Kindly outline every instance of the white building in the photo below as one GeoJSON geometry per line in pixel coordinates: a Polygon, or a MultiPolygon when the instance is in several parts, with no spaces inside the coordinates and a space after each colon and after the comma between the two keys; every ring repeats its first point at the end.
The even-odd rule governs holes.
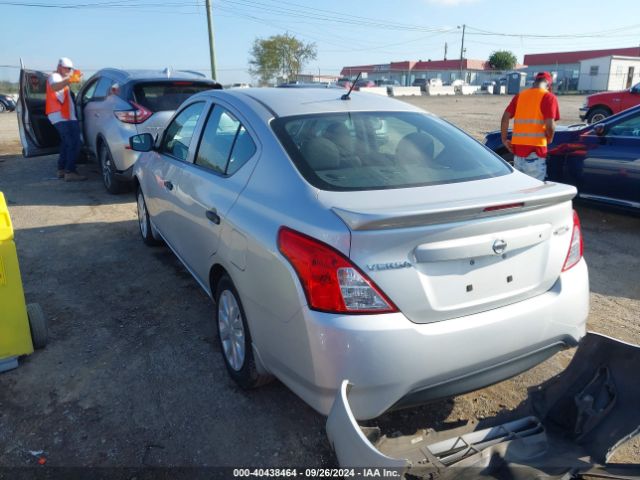
{"type": "Polygon", "coordinates": [[[640,57],[613,55],[584,60],[580,61],[580,70],[578,86],[578,90],[587,92],[596,91],[613,91],[626,89],[639,82],[640,82],[640,57]]]}

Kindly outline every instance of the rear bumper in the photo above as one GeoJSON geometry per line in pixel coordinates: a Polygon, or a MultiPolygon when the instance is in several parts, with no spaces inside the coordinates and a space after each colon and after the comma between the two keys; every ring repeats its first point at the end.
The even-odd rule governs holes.
{"type": "Polygon", "coordinates": [[[112,157],[119,177],[125,175],[120,180],[131,180],[132,176],[132,170],[135,163],[140,155],[141,154],[128,148],[128,144],[112,144],[111,149],[112,157]]]}
{"type": "Polygon", "coordinates": [[[116,179],[120,181],[125,181],[129,182],[132,181],[133,177],[133,165],[130,166],[130,167],[125,170],[121,171],[117,171],[115,174],[116,179]]]}
{"type": "Polygon", "coordinates": [[[357,419],[374,418],[390,408],[462,393],[506,379],[535,365],[560,349],[576,344],[585,334],[589,300],[587,264],[582,259],[579,264],[563,274],[549,291],[530,299],[489,311],[449,320],[425,324],[417,324],[410,321],[401,313],[359,316],[338,316],[302,309],[294,321],[306,322],[309,357],[296,359],[296,364],[280,365],[269,362],[268,368],[295,392],[320,413],[327,415],[343,379],[347,379],[355,386],[350,393],[350,405],[357,419]]]}

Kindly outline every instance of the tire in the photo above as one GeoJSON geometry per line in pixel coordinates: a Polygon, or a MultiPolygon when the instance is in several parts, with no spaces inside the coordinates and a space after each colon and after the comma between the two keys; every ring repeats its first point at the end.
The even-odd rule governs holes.
{"type": "Polygon", "coordinates": [[[117,194],[122,193],[125,189],[125,184],[116,178],[116,170],[110,150],[106,142],[101,142],[98,151],[98,160],[103,183],[107,191],[112,194],[117,194]]]}
{"type": "Polygon", "coordinates": [[[26,306],[31,334],[32,342],[34,349],[41,349],[46,346],[48,339],[48,327],[46,318],[42,309],[39,304],[33,303],[31,304],[27,304],[26,306]]]}
{"type": "Polygon", "coordinates": [[[512,166],[514,166],[514,154],[505,148],[503,148],[497,152],[502,158],[512,166]]]}
{"type": "Polygon", "coordinates": [[[156,246],[161,243],[154,237],[150,220],[150,217],[146,206],[146,202],[141,188],[137,188],[136,197],[138,220],[139,230],[144,243],[149,246],[156,246]]]}
{"type": "Polygon", "coordinates": [[[596,123],[610,116],[613,113],[608,109],[603,107],[599,107],[591,110],[589,112],[586,119],[588,124],[596,123]]]}
{"type": "Polygon", "coordinates": [[[0,113],[2,113],[8,110],[7,109],[7,108],[3,102],[0,102],[0,113]]]}
{"type": "Polygon", "coordinates": [[[214,319],[218,332],[218,337],[224,362],[230,376],[242,389],[251,389],[259,387],[271,381],[272,377],[258,372],[253,354],[251,335],[246,320],[246,316],[238,293],[229,276],[225,275],[218,282],[215,295],[214,319]]]}

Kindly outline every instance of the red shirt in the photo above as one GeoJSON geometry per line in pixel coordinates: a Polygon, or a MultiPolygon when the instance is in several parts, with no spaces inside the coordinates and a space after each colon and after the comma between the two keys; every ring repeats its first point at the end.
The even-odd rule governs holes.
{"type": "MultiPolygon", "coordinates": [[[[540,106],[544,119],[552,119],[556,121],[560,119],[559,109],[557,97],[548,91],[542,98],[540,106]]],[[[522,157],[526,157],[535,151],[536,155],[543,158],[547,156],[547,146],[539,147],[527,145],[522,145],[512,144],[514,155],[522,157]]],[[[509,113],[509,118],[513,118],[515,114],[517,105],[518,95],[515,95],[505,111],[509,113]]]]}

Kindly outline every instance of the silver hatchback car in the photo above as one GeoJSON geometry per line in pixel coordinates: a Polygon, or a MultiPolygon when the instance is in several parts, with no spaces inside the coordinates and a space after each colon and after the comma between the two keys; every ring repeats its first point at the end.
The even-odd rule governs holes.
{"type": "MultiPolygon", "coordinates": [[[[75,105],[82,134],[83,152],[98,161],[104,185],[108,192],[115,194],[126,190],[132,179],[132,168],[139,154],[129,149],[129,138],[133,135],[146,132],[156,135],[164,129],[176,110],[189,96],[206,90],[222,88],[220,84],[206,78],[201,74],[187,71],[155,70],[127,70],[107,68],[98,71],[86,81],[75,96],[75,105]]],[[[59,136],[45,114],[45,87],[48,73],[23,69],[20,74],[21,106],[18,115],[24,154],[26,157],[55,153],[59,143],[59,136]]]]}
{"type": "Polygon", "coordinates": [[[489,150],[449,123],[404,102],[365,93],[355,93],[346,101],[334,90],[300,89],[247,89],[198,93],[182,105],[155,144],[150,134],[131,137],[131,148],[144,152],[134,166],[140,233],[148,245],[164,240],[215,302],[214,316],[228,373],[242,386],[254,387],[275,376],[319,412],[327,415],[344,378],[354,385],[349,402],[356,419],[374,418],[391,407],[398,408],[476,389],[520,373],[568,346],[575,345],[585,333],[589,294],[580,223],[570,201],[577,192],[572,186],[540,182],[516,171],[489,150]]]}

